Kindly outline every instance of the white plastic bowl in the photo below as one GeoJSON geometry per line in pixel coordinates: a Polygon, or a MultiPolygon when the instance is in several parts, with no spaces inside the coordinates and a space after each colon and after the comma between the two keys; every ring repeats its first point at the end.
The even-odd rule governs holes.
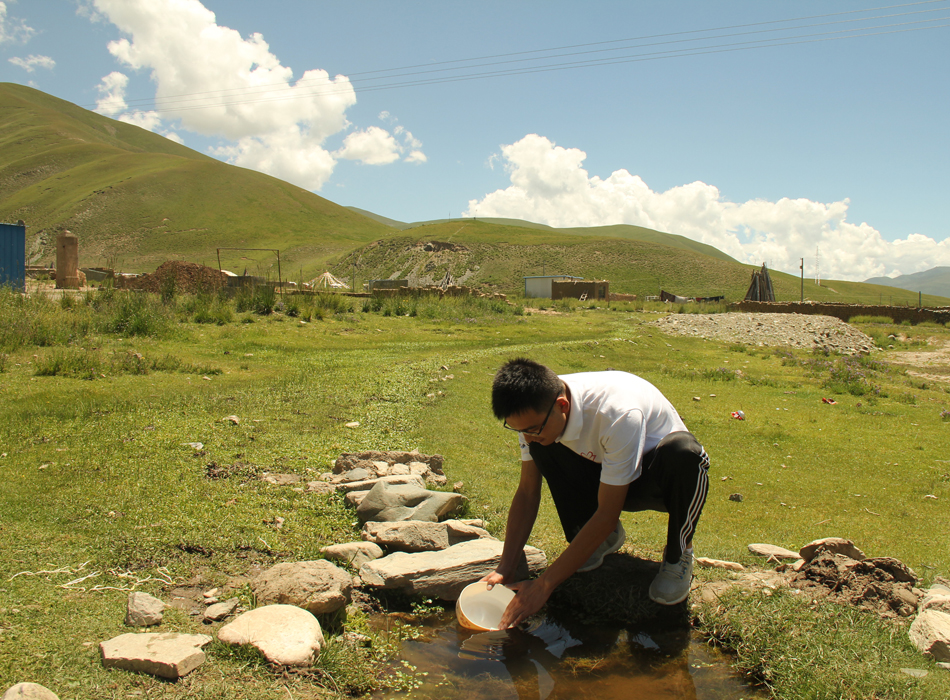
{"type": "Polygon", "coordinates": [[[490,591],[487,584],[483,582],[476,582],[463,589],[456,603],[456,612],[459,623],[466,628],[481,631],[491,631],[498,630],[499,624],[507,606],[514,597],[515,593],[503,585],[497,584],[490,591]]]}

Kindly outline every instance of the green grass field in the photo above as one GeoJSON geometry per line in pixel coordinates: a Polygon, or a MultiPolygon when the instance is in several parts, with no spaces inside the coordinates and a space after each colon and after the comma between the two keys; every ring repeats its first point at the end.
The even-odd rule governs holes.
{"type": "MultiPolygon", "coordinates": [[[[610,309],[562,303],[559,314],[533,314],[518,306],[471,300],[378,305],[340,297],[290,309],[287,298],[276,303],[285,313],[257,314],[213,298],[128,296],[106,290],[64,302],[1,295],[0,342],[0,472],[4,477],[0,497],[0,689],[30,679],[67,697],[235,698],[320,697],[319,678],[275,675],[254,658],[215,644],[208,662],[177,684],[101,668],[97,643],[129,630],[123,624],[127,588],[137,579],[139,589],[168,598],[165,581],[211,588],[278,561],[315,558],[324,545],[357,538],[356,518],[339,498],[311,495],[269,485],[258,478],[264,471],[293,472],[310,479],[327,470],[340,453],[368,449],[412,449],[444,455],[449,483],[463,481],[470,517],[483,517],[500,537],[519,466],[516,444],[491,416],[488,396],[492,373],[507,358],[527,354],[562,373],[613,368],[637,372],[662,388],[712,456],[712,488],[696,540],[696,554],[757,565],[745,545],[763,541],[795,549],[815,538],[834,535],[851,539],[870,556],[895,556],[917,571],[924,585],[950,572],[945,526],[950,514],[950,383],[913,379],[887,357],[896,350],[933,348],[927,340],[950,341],[950,331],[937,325],[893,326],[868,318],[860,327],[893,347],[864,362],[665,336],[648,323],[658,316],[630,304],[612,304],[610,309]],[[210,465],[229,469],[232,479],[208,479],[210,465]],[[727,499],[735,491],[745,495],[741,504],[727,499]],[[741,408],[745,422],[729,417],[741,408]]],[[[905,625],[853,619],[831,607],[808,608],[779,598],[767,601],[735,599],[735,619],[706,619],[705,629],[741,649],[737,664],[768,680],[775,698],[946,698],[950,679],[909,647],[905,625]],[[776,656],[768,631],[809,629],[809,634],[781,636],[784,655],[776,656]],[[902,666],[931,670],[919,681],[898,672],[902,666]]],[[[356,693],[393,682],[369,672],[388,650],[382,638],[373,658],[324,657],[331,696],[336,683],[356,693]]],[[[666,525],[658,514],[624,515],[632,552],[657,559],[666,525]]],[[[546,500],[531,543],[555,557],[564,546],[552,507],[546,500]]],[[[205,633],[210,629],[180,610],[169,610],[163,630],[205,633]]]]}

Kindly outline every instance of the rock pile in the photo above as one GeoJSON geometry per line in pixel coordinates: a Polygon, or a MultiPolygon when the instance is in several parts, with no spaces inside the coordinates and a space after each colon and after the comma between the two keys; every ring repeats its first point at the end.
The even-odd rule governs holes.
{"type": "Polygon", "coordinates": [[[819,349],[834,353],[851,355],[872,352],[877,349],[872,339],[843,321],[830,316],[801,314],[737,313],[730,312],[718,314],[672,314],[647,324],[657,327],[665,333],[673,335],[699,337],[752,345],[776,347],[791,347],[809,350],[819,349]]]}
{"type": "MultiPolygon", "coordinates": [[[[715,604],[723,592],[734,586],[750,589],[789,587],[814,599],[824,599],[850,606],[890,619],[908,618],[916,616],[909,630],[910,639],[922,653],[933,658],[945,668],[950,669],[950,581],[940,579],[926,592],[916,587],[918,578],[914,571],[897,559],[889,557],[867,557],[852,541],[842,538],[830,537],[809,542],[796,553],[775,545],[749,544],[750,552],[774,562],[780,562],[773,572],[738,573],[730,580],[719,580],[693,586],[704,602],[715,604]]],[[[733,570],[738,564],[709,560],[706,565],[733,570]]]]}
{"type": "MultiPolygon", "coordinates": [[[[343,492],[364,523],[360,541],[330,545],[322,549],[327,559],[279,563],[258,574],[249,584],[259,607],[241,612],[238,598],[218,601],[219,589],[204,592],[206,625],[240,614],[216,631],[218,640],[230,644],[255,646],[273,665],[310,667],[326,642],[318,616],[332,614],[351,604],[354,587],[396,590],[453,601],[464,587],[497,568],[504,545],[485,530],[483,521],[446,519],[458,513],[467,499],[459,493],[429,490],[426,485],[446,485],[441,456],[407,452],[367,452],[340,455],[332,471],[303,489],[299,475],[264,474],[261,478],[276,486],[286,486],[313,493],[343,492]],[[358,577],[327,560],[331,559],[359,571],[358,577]]],[[[99,644],[103,665],[175,680],[191,672],[206,660],[202,648],[212,640],[212,636],[140,631],[122,634],[99,644]]],[[[142,629],[162,624],[165,602],[138,590],[129,594],[125,623],[142,629]]],[[[547,564],[543,551],[525,546],[518,577],[539,573],[547,564]]],[[[34,684],[21,684],[8,690],[3,699],[22,698],[57,699],[50,691],[34,684]]]]}
{"type": "Polygon", "coordinates": [[[161,293],[164,284],[168,284],[169,279],[174,280],[174,288],[176,292],[188,293],[209,292],[217,290],[227,284],[227,275],[216,269],[193,263],[178,261],[169,261],[160,265],[153,273],[132,278],[116,277],[116,286],[121,288],[142,290],[154,293],[161,293]]]}

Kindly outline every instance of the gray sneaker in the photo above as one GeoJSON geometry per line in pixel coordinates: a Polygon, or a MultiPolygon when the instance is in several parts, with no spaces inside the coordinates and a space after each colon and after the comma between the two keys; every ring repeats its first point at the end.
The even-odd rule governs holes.
{"type": "Polygon", "coordinates": [[[625,531],[620,521],[618,521],[616,528],[594,552],[584,565],[577,570],[579,572],[585,572],[593,570],[599,567],[603,562],[604,557],[619,550],[624,543],[626,538],[625,531]]]}
{"type": "Polygon", "coordinates": [[[654,602],[664,605],[675,605],[686,599],[689,595],[692,577],[693,559],[693,552],[692,549],[683,552],[679,561],[671,564],[663,560],[659,572],[651,584],[649,591],[649,596],[654,602]]]}

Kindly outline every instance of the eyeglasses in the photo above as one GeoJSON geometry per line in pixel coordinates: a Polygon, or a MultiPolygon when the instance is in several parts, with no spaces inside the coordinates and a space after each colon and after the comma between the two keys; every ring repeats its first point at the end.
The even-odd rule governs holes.
{"type": "Polygon", "coordinates": [[[560,396],[558,396],[551,405],[543,421],[538,429],[534,430],[519,430],[508,425],[506,420],[503,424],[503,428],[526,435],[535,436],[540,435],[543,431],[557,401],[560,396]]]}

